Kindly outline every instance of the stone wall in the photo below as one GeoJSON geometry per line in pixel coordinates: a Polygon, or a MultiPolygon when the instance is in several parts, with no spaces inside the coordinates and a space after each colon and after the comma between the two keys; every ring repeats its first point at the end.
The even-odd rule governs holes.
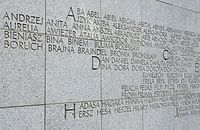
{"type": "Polygon", "coordinates": [[[0,130],[112,130],[200,130],[200,0],[0,0],[0,21],[0,130]]]}

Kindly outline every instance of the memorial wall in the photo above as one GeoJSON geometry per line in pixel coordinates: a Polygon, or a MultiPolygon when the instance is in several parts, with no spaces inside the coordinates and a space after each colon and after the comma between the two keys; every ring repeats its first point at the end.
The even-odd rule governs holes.
{"type": "Polygon", "coordinates": [[[200,130],[200,0],[0,0],[0,104],[0,130],[200,130]]]}

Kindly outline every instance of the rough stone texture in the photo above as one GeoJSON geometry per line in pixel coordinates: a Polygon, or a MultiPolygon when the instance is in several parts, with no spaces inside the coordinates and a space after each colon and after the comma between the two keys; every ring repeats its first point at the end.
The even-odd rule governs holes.
{"type": "MultiPolygon", "coordinates": [[[[52,52],[48,51],[47,54],[47,102],[50,103],[73,101],[96,100],[100,100],[100,70],[94,71],[91,69],[92,57],[87,54],[83,55],[71,52],[61,53],[52,52]]],[[[77,8],[88,10],[92,10],[100,12],[100,0],[87,0],[83,1],[79,0],[72,1],[68,0],[61,0],[63,1],[57,0],[58,1],[53,0],[49,0],[47,4],[47,18],[50,19],[61,20],[66,21],[66,17],[71,6],[74,11],[77,8]]],[[[69,45],[74,38],[70,38],[66,36],[62,36],[65,42],[60,44],[64,46],[69,45]]],[[[72,28],[72,24],[74,20],[72,17],[68,17],[67,22],[70,30],[72,28]]],[[[91,49],[95,41],[89,39],[87,45],[91,49]]],[[[80,31],[76,31],[76,36],[80,38],[74,40],[83,40],[87,38],[79,37],[80,31]]],[[[73,45],[74,50],[76,51],[78,47],[75,45],[73,45]]],[[[52,44],[56,45],[56,43],[50,42],[46,45],[52,44]]],[[[54,35],[49,33],[49,37],[54,35]]]]}
{"type": "MultiPolygon", "coordinates": [[[[47,107],[47,129],[50,130],[60,129],[73,130],[80,130],[78,129],[85,130],[89,130],[87,129],[96,130],[100,130],[101,128],[101,120],[100,116],[98,117],[92,117],[84,119],[79,119],[78,115],[77,113],[75,119],[72,112],[66,112],[66,119],[63,112],[63,111],[65,108],[66,107],[62,104],[58,104],[60,105],[51,105],[47,107]]],[[[70,106],[72,104],[67,104],[67,106],[70,106]]]]}
{"type": "Polygon", "coordinates": [[[200,130],[200,0],[110,0],[0,0],[0,18],[1,16],[0,29],[0,130],[111,130],[200,130]]]}
{"type": "Polygon", "coordinates": [[[44,129],[44,107],[42,106],[33,106],[29,107],[23,107],[2,109],[0,111],[0,129],[3,130],[40,130],[44,129]]]}
{"type": "MultiPolygon", "coordinates": [[[[6,20],[9,26],[12,21],[12,32],[18,33],[17,32],[25,33],[24,30],[15,29],[14,26],[17,21],[15,20],[11,20],[11,13],[30,15],[41,17],[44,17],[45,11],[44,7],[46,3],[42,0],[37,1],[19,0],[9,0],[7,1],[1,1],[1,24],[0,43],[1,41],[0,48],[0,59],[1,63],[0,72],[1,79],[0,90],[0,107],[27,105],[40,104],[44,103],[44,89],[45,59],[45,54],[44,56],[45,51],[44,32],[45,32],[44,28],[44,24],[42,25],[38,25],[38,35],[41,35],[41,41],[43,41],[38,44],[42,45],[43,50],[30,50],[30,48],[26,50],[23,45],[23,48],[19,45],[22,40],[15,37],[15,40],[11,39],[11,32],[9,35],[3,31],[9,28],[4,27],[6,20]],[[12,41],[17,41],[17,43],[8,44],[10,45],[4,44],[5,40],[12,41]],[[10,21],[7,17],[3,18],[6,14],[6,11],[9,16],[10,21]]],[[[30,42],[30,39],[24,42],[30,42]]],[[[28,33],[31,34],[33,33],[28,33]]]]}

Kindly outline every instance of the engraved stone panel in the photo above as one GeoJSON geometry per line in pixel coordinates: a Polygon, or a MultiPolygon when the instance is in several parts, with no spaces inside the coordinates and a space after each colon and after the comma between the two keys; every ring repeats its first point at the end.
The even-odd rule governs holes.
{"type": "MultiPolygon", "coordinates": [[[[133,88],[139,86],[141,81],[140,77],[142,73],[132,71],[131,64],[133,57],[138,54],[134,53],[134,51],[139,49],[139,42],[141,34],[141,29],[138,25],[141,20],[141,11],[140,9],[141,1],[137,0],[121,1],[123,0],[102,0],[101,9],[102,15],[102,19],[108,22],[108,26],[102,26],[105,28],[109,28],[111,33],[102,33],[101,36],[102,42],[100,47],[105,48],[109,55],[101,56],[102,64],[101,63],[102,85],[102,110],[108,111],[102,115],[102,129],[107,130],[114,129],[112,130],[123,129],[133,129],[142,130],[142,104],[135,104],[134,101],[127,99],[126,92],[126,88],[132,86],[133,88]]],[[[134,96],[137,97],[137,95],[134,96]]]]}
{"type": "MultiPolygon", "coordinates": [[[[142,21],[146,21],[151,25],[148,27],[146,27],[146,30],[153,30],[162,32],[164,35],[157,35],[150,32],[144,30],[143,35],[150,38],[145,38],[144,40],[151,43],[147,46],[145,46],[141,49],[146,49],[151,51],[148,52],[155,52],[153,53],[157,56],[152,60],[157,61],[164,61],[163,56],[163,51],[168,49],[170,45],[163,45],[166,43],[167,39],[166,33],[164,34],[164,28],[167,26],[171,25],[172,21],[172,11],[171,7],[167,5],[160,2],[156,1],[143,0],[141,10],[142,14],[142,21]],[[158,29],[154,28],[157,25],[158,29]]],[[[148,77],[148,73],[145,74],[145,76],[143,75],[144,79],[149,80],[147,79],[152,79],[149,81],[153,81],[155,80],[156,82],[146,82],[148,86],[149,84],[153,88],[149,91],[151,92],[155,91],[154,92],[152,99],[151,96],[146,98],[146,100],[153,100],[149,102],[148,101],[149,104],[148,109],[143,112],[144,128],[144,130],[162,130],[169,129],[169,130],[174,128],[174,111],[174,107],[172,106],[167,107],[167,108],[163,107],[159,107],[160,103],[165,102],[166,102],[166,99],[162,99],[162,95],[157,94],[163,90],[164,90],[163,85],[167,84],[165,79],[166,79],[165,73],[167,72],[161,70],[160,72],[158,71],[152,73],[159,73],[162,75],[158,76],[154,76],[154,79],[152,76],[148,77]],[[162,82],[157,82],[159,79],[162,82]],[[152,101],[154,100],[158,100],[156,101],[152,101]]]]}
{"type": "Polygon", "coordinates": [[[44,56],[45,48],[44,34],[45,22],[44,15],[45,11],[44,7],[45,3],[43,0],[34,1],[24,0],[10,0],[6,1],[0,1],[1,6],[0,11],[1,22],[0,23],[1,32],[0,33],[0,66],[0,107],[15,106],[35,104],[40,104],[44,103],[44,82],[45,70],[44,66],[45,60],[45,54],[44,56]]]}
{"type": "Polygon", "coordinates": [[[200,1],[198,0],[120,0],[0,0],[0,19],[0,130],[103,130],[200,130],[200,1]]]}
{"type": "Polygon", "coordinates": [[[101,117],[97,115],[96,115],[95,111],[84,111],[84,109],[79,109],[81,103],[77,103],[76,102],[75,107],[73,103],[65,103],[67,104],[63,104],[51,105],[47,106],[47,129],[50,130],[64,129],[67,130],[101,130],[101,117]],[[69,109],[73,109],[72,111],[69,109]]]}
{"type": "Polygon", "coordinates": [[[103,55],[104,51],[99,49],[95,47],[95,44],[99,42],[99,29],[101,25],[100,20],[100,0],[84,0],[86,1],[78,0],[73,1],[67,0],[47,0],[47,52],[47,103],[55,103],[76,101],[93,100],[100,100],[100,71],[91,69],[100,61],[96,57],[102,53],[103,55]]]}

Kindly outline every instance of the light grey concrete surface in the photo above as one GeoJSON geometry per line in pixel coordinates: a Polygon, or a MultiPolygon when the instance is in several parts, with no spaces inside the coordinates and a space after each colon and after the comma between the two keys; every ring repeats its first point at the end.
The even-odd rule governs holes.
{"type": "Polygon", "coordinates": [[[0,71],[1,78],[0,91],[0,107],[17,106],[23,105],[44,104],[44,84],[45,80],[44,76],[45,72],[45,44],[44,40],[45,40],[44,32],[45,32],[44,20],[45,8],[44,10],[45,2],[42,0],[35,1],[13,0],[7,1],[1,1],[1,31],[0,38],[1,42],[0,47],[1,47],[0,52],[1,56],[0,57],[1,64],[0,71]],[[28,21],[27,22],[24,18],[30,16],[34,17],[36,18],[28,21]],[[33,23],[34,24],[29,24],[29,21],[33,23]]]}
{"type": "Polygon", "coordinates": [[[0,0],[0,15],[1,19],[0,26],[0,130],[200,130],[200,0],[194,0],[104,0],[0,0]]]}
{"type": "MultiPolygon", "coordinates": [[[[63,42],[57,43],[51,40],[47,40],[47,55],[46,59],[47,63],[47,103],[53,103],[70,101],[100,100],[100,70],[94,71],[91,68],[92,59],[91,54],[87,53],[82,53],[82,48],[87,49],[95,48],[94,47],[95,40],[84,40],[87,39],[91,39],[91,37],[88,37],[81,34],[82,32],[78,27],[84,25],[93,27],[94,25],[86,24],[87,20],[83,20],[83,17],[77,17],[78,9],[83,10],[83,8],[86,15],[87,10],[92,10],[100,13],[100,0],[84,0],[86,1],[78,0],[72,1],[68,0],[64,0],[60,1],[50,0],[47,4],[47,11],[46,15],[48,20],[61,20],[66,22],[68,27],[67,28],[63,27],[64,29],[69,30],[68,32],[64,31],[64,34],[70,34],[68,35],[64,35],[57,33],[47,32],[49,39],[54,38],[62,38],[63,42]],[[58,50],[57,52],[52,50],[50,46],[60,46],[61,48],[65,47],[71,51],[64,51],[62,52],[58,50]],[[74,17],[71,16],[67,17],[68,13],[70,15],[74,14],[74,17]],[[74,18],[77,21],[81,21],[74,23],[74,18]],[[75,23],[77,25],[72,25],[75,23]],[[73,35],[70,33],[73,32],[73,35]]],[[[51,26],[51,24],[47,24],[47,30],[51,30],[51,28],[60,28],[56,26],[51,26]]],[[[90,32],[89,30],[86,32],[95,33],[94,31],[90,32]]]]}
{"type": "Polygon", "coordinates": [[[15,108],[1,109],[0,112],[0,129],[3,130],[40,130],[44,129],[44,107],[42,106],[32,106],[30,107],[19,107],[15,108]]]}

